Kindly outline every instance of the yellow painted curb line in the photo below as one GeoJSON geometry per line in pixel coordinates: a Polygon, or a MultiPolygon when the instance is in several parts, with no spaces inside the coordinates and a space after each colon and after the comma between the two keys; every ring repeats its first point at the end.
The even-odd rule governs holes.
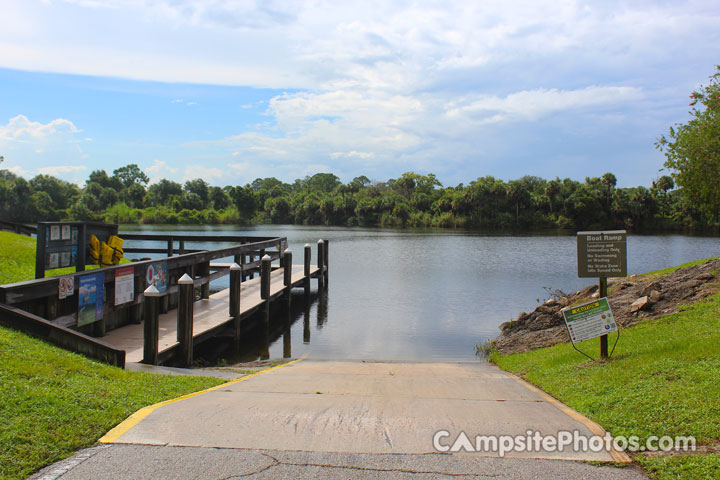
{"type": "Polygon", "coordinates": [[[299,362],[307,358],[308,354],[304,355],[293,361],[262,370],[201,391],[195,392],[145,407],[132,414],[128,418],[106,433],[103,437],[98,440],[99,443],[113,443],[153,412],[157,409],[163,406],[182,400],[227,387],[231,385],[251,378],[255,376],[299,362]]]}
{"type": "MultiPolygon", "coordinates": [[[[494,365],[492,366],[508,375],[526,388],[539,395],[545,401],[551,404],[573,419],[581,423],[589,429],[592,434],[603,437],[607,433],[600,425],[569,407],[555,398],[533,385],[519,377],[509,372],[505,371],[494,365]]],[[[613,446],[609,452],[615,462],[622,463],[632,463],[632,459],[624,452],[616,450],[613,446]]]]}

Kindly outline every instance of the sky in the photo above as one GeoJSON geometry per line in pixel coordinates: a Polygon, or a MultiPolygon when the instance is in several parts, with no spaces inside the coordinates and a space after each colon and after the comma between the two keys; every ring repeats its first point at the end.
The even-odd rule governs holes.
{"type": "Polygon", "coordinates": [[[346,183],[361,174],[381,182],[410,171],[436,174],[444,186],[455,186],[489,174],[507,181],[527,175],[576,179],[614,172],[621,187],[648,185],[663,173],[664,156],[653,144],[671,125],[689,120],[689,94],[710,78],[720,60],[720,3],[716,1],[574,1],[552,0],[421,1],[125,0],[3,0],[0,18],[0,155],[6,158],[0,166],[27,178],[46,173],[83,185],[94,169],[112,170],[131,163],[139,165],[154,182],[164,177],[179,182],[201,177],[212,185],[244,185],[259,177],[273,176],[287,182],[320,172],[333,173],[346,183]]]}

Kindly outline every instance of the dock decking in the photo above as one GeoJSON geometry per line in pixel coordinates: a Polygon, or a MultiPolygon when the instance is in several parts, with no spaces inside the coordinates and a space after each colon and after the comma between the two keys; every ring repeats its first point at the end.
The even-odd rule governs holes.
{"type": "MultiPolygon", "coordinates": [[[[195,301],[193,308],[193,336],[194,340],[207,335],[212,331],[222,327],[233,320],[229,313],[229,289],[225,289],[212,295],[208,298],[195,301]]],[[[143,361],[144,333],[142,324],[130,324],[108,332],[102,341],[126,352],[126,362],[138,362],[143,361]]],[[[172,310],[158,316],[159,327],[158,352],[159,356],[165,356],[179,345],[177,337],[177,310],[172,310]]],[[[256,311],[266,301],[260,298],[261,278],[257,277],[241,283],[240,302],[240,317],[247,317],[256,311]]],[[[269,301],[283,294],[286,288],[283,282],[284,268],[277,268],[271,272],[270,291],[269,301]]],[[[291,287],[302,286],[305,278],[303,265],[292,265],[291,287]]],[[[315,266],[310,268],[310,277],[318,275],[319,268],[315,266]]]]}

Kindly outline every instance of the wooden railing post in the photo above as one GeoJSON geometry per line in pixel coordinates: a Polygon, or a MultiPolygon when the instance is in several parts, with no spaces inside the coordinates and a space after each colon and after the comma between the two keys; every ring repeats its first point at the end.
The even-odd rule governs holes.
{"type": "Polygon", "coordinates": [[[291,302],[292,266],[292,252],[290,249],[286,249],[283,256],[284,260],[284,272],[283,270],[284,278],[285,293],[288,306],[291,302]]]}
{"type": "Polygon", "coordinates": [[[325,285],[327,288],[329,281],[329,240],[325,238],[324,243],[324,247],[323,251],[324,255],[324,260],[323,262],[325,270],[325,285]]]}
{"type": "Polygon", "coordinates": [[[271,257],[268,255],[264,255],[261,260],[261,299],[268,300],[270,296],[270,287],[271,265],[271,257]]]}
{"type": "Polygon", "coordinates": [[[189,275],[185,274],[178,280],[178,290],[177,327],[177,339],[179,343],[179,352],[180,362],[183,366],[188,367],[192,365],[193,357],[193,311],[194,295],[193,280],[189,275]]]}
{"type": "Polygon", "coordinates": [[[307,297],[310,293],[310,279],[311,257],[311,247],[309,244],[305,244],[304,247],[304,292],[307,297]]]}
{"type": "Polygon", "coordinates": [[[241,334],[241,324],[240,309],[241,295],[242,271],[242,267],[236,263],[233,263],[230,268],[230,282],[229,305],[229,314],[233,319],[234,344],[236,351],[239,347],[241,334]]]}
{"type": "Polygon", "coordinates": [[[317,243],[317,248],[318,256],[317,260],[318,272],[317,276],[318,282],[318,289],[322,289],[324,284],[324,264],[323,266],[324,258],[324,242],[320,239],[317,243]]]}
{"type": "Polygon", "coordinates": [[[173,238],[171,235],[167,240],[167,257],[172,257],[174,252],[173,238]]]}
{"type": "MultiPolygon", "coordinates": [[[[202,264],[198,266],[199,274],[200,276],[207,277],[210,275],[210,263],[209,261],[202,264]]],[[[210,296],[210,283],[209,281],[201,286],[201,299],[208,299],[210,296]]]]}
{"type": "Polygon", "coordinates": [[[152,283],[143,293],[144,316],[143,363],[154,365],[159,363],[158,347],[159,331],[159,324],[158,322],[160,293],[152,283]]]}

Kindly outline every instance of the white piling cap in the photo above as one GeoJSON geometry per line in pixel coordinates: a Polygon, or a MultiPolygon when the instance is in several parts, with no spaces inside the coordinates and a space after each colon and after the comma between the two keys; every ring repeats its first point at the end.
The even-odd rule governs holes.
{"type": "Polygon", "coordinates": [[[271,258],[268,254],[265,254],[262,258],[261,260],[264,261],[269,260],[267,261],[271,260],[271,258]]]}
{"type": "Polygon", "coordinates": [[[155,284],[152,284],[146,288],[142,294],[146,297],[157,297],[161,295],[161,294],[154,285],[155,284]]]}
{"type": "Polygon", "coordinates": [[[228,268],[231,270],[242,270],[242,267],[236,263],[234,263],[228,268]]]}
{"type": "Polygon", "coordinates": [[[183,285],[187,284],[191,284],[193,283],[193,279],[187,274],[185,274],[178,280],[178,284],[183,284],[183,285]]]}
{"type": "Polygon", "coordinates": [[[319,239],[318,242],[318,244],[322,244],[324,243],[323,239],[319,239]]]}
{"type": "Polygon", "coordinates": [[[310,244],[307,243],[303,246],[306,248],[310,248],[310,244]]]}
{"type": "Polygon", "coordinates": [[[292,254],[292,252],[290,248],[287,248],[284,252],[284,254],[292,254]]]}

